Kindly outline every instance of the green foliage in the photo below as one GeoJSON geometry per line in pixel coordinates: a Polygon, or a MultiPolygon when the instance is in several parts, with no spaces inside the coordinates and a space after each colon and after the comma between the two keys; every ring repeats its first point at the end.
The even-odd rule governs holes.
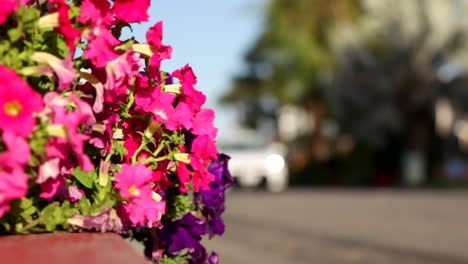
{"type": "Polygon", "coordinates": [[[123,156],[128,154],[128,152],[127,148],[124,147],[124,141],[116,140],[115,140],[113,141],[112,142],[112,150],[111,155],[117,155],[122,159],[125,157],[123,156]]]}
{"type": "Polygon", "coordinates": [[[89,172],[84,172],[81,168],[80,166],[79,166],[72,170],[72,173],[78,181],[79,182],[85,187],[89,189],[91,189],[93,188],[93,184],[96,180],[97,178],[97,174],[96,170],[93,170],[89,172]]]}
{"type": "Polygon", "coordinates": [[[193,204],[192,197],[191,197],[187,194],[178,194],[167,198],[168,200],[168,205],[166,209],[166,213],[164,217],[167,217],[167,219],[176,219],[181,217],[190,212],[193,208],[193,204]]]}
{"type": "Polygon", "coordinates": [[[189,258],[189,257],[185,255],[181,256],[173,256],[169,257],[168,255],[164,255],[161,259],[158,260],[158,264],[181,264],[186,263],[186,262],[189,258]]]}

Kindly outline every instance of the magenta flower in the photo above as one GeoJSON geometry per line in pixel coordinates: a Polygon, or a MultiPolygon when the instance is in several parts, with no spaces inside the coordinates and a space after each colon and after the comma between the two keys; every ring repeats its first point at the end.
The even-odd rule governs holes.
{"type": "Polygon", "coordinates": [[[196,135],[207,135],[212,139],[216,138],[216,137],[218,130],[213,124],[214,118],[215,118],[215,114],[213,110],[211,109],[201,109],[195,116],[193,123],[192,133],[196,135]]]}
{"type": "Polygon", "coordinates": [[[191,179],[192,171],[188,169],[187,164],[180,162],[180,163],[176,170],[180,183],[179,191],[181,191],[182,193],[186,193],[190,190],[187,188],[187,184],[190,183],[191,179]]]}
{"type": "MultiPolygon", "coordinates": [[[[122,172],[116,175],[116,181],[115,188],[119,189],[121,197],[131,198],[142,197],[142,195],[148,195],[148,191],[151,192],[151,187],[149,184],[152,178],[153,172],[142,164],[137,163],[137,164],[128,165],[126,164],[122,166],[122,172]]],[[[149,198],[152,198],[151,194],[149,194],[149,198]]]]}
{"type": "Polygon", "coordinates": [[[40,197],[46,199],[51,199],[56,196],[59,190],[62,186],[66,186],[66,183],[63,177],[64,176],[60,176],[55,178],[50,178],[39,186],[41,186],[41,192],[39,196],[40,197]]]}
{"type": "Polygon", "coordinates": [[[183,101],[187,103],[192,109],[196,110],[200,108],[206,101],[206,96],[201,92],[197,90],[192,86],[197,83],[197,79],[191,67],[187,63],[187,65],[180,69],[173,72],[171,76],[180,80],[180,84],[182,85],[183,101]]]}
{"type": "Polygon", "coordinates": [[[130,200],[125,202],[121,207],[119,212],[122,217],[132,223],[132,226],[149,226],[147,227],[157,226],[161,217],[165,212],[165,202],[154,199],[150,184],[153,177],[153,172],[140,163],[129,165],[125,164],[122,168],[122,172],[116,175],[116,181],[115,188],[119,189],[120,195],[123,197],[130,198],[130,200]]]}
{"type": "Polygon", "coordinates": [[[113,19],[112,14],[110,11],[110,4],[108,0],[84,0],[80,7],[81,9],[80,16],[76,19],[80,22],[84,24],[90,23],[94,26],[103,24],[107,25],[111,24],[113,19]]]}
{"type": "Polygon", "coordinates": [[[80,39],[81,34],[79,30],[73,27],[68,14],[71,7],[63,0],[49,0],[49,4],[57,4],[57,8],[51,12],[59,12],[59,25],[61,26],[55,28],[54,30],[59,33],[62,34],[68,47],[73,51],[75,47],[75,43],[80,39]]]}
{"type": "Polygon", "coordinates": [[[161,20],[148,30],[146,34],[146,38],[149,44],[156,50],[151,57],[149,71],[152,76],[158,76],[160,73],[159,69],[161,61],[165,59],[171,59],[172,47],[168,46],[162,44],[163,28],[163,23],[161,20]]]}
{"type": "Polygon", "coordinates": [[[18,5],[18,1],[16,0],[4,0],[0,6],[0,25],[4,23],[6,20],[8,15],[14,12],[15,12],[16,9],[18,5]]]}
{"type": "Polygon", "coordinates": [[[36,177],[36,182],[40,184],[44,183],[45,182],[50,178],[55,179],[60,173],[59,164],[61,159],[57,158],[53,158],[55,159],[50,159],[44,162],[39,166],[39,171],[37,179],[36,177]]]}
{"type": "Polygon", "coordinates": [[[194,140],[191,147],[191,151],[194,155],[195,156],[202,160],[207,162],[212,160],[217,159],[218,153],[217,148],[213,139],[206,135],[201,135],[203,136],[197,136],[194,140]]]}
{"type": "Polygon", "coordinates": [[[0,169],[6,167],[11,168],[17,166],[24,166],[28,165],[31,154],[30,148],[28,142],[22,137],[14,133],[8,131],[4,131],[2,137],[3,141],[7,147],[7,151],[0,153],[0,169]]]}
{"type": "Polygon", "coordinates": [[[5,213],[9,211],[10,207],[9,203],[13,200],[19,198],[23,197],[27,194],[28,187],[27,183],[28,177],[21,168],[17,167],[10,170],[0,170],[0,217],[2,217],[5,213]]]}
{"type": "Polygon", "coordinates": [[[209,185],[215,178],[215,176],[207,171],[207,166],[212,160],[217,159],[218,152],[215,143],[216,142],[207,135],[203,135],[195,138],[192,144],[191,148],[191,152],[194,154],[190,156],[191,163],[190,163],[194,171],[192,178],[192,182],[195,191],[199,191],[200,188],[204,190],[209,190],[209,185]]]}
{"type": "Polygon", "coordinates": [[[62,106],[53,105],[49,106],[53,111],[53,125],[61,125],[65,126],[65,135],[62,137],[56,137],[49,141],[46,146],[49,158],[59,158],[63,160],[69,159],[69,152],[70,148],[74,152],[79,164],[84,171],[89,171],[95,168],[89,157],[84,152],[84,144],[90,137],[79,132],[78,127],[91,118],[88,114],[77,112],[69,112],[62,106]]]}
{"type": "Polygon", "coordinates": [[[2,65],[0,65],[0,130],[9,131],[14,132],[26,138],[32,131],[36,123],[36,119],[33,115],[33,113],[42,111],[43,105],[41,96],[28,85],[21,77],[17,75],[15,71],[6,68],[2,65]]]}
{"type": "Polygon", "coordinates": [[[156,227],[160,225],[161,216],[165,214],[166,201],[156,201],[153,199],[135,199],[131,202],[126,203],[120,207],[119,214],[124,220],[130,221],[132,226],[147,227],[156,227]]]}
{"type": "Polygon", "coordinates": [[[149,105],[144,102],[148,102],[148,98],[142,97],[137,99],[136,102],[145,112],[152,113],[155,122],[163,123],[167,129],[174,131],[182,128],[189,129],[192,127],[192,118],[193,114],[190,108],[184,102],[179,102],[176,107],[172,106],[176,96],[173,94],[160,91],[160,87],[157,87],[151,95],[153,99],[149,105]]]}
{"type": "Polygon", "coordinates": [[[149,17],[147,12],[149,8],[150,4],[150,0],[115,0],[114,3],[113,11],[117,18],[129,23],[134,22],[139,22],[148,21],[149,17]]]}
{"type": "Polygon", "coordinates": [[[110,61],[117,59],[119,55],[114,51],[115,46],[119,45],[121,42],[114,37],[110,31],[105,26],[99,26],[94,28],[92,32],[90,32],[89,43],[88,47],[85,52],[85,58],[90,60],[97,68],[101,68],[105,66],[110,61]]]}
{"type": "Polygon", "coordinates": [[[134,84],[134,77],[139,76],[139,69],[142,65],[141,64],[140,59],[134,52],[130,50],[119,56],[116,60],[109,62],[106,66],[106,72],[107,76],[106,89],[111,90],[115,87],[125,86],[126,90],[130,86],[134,84]]]}

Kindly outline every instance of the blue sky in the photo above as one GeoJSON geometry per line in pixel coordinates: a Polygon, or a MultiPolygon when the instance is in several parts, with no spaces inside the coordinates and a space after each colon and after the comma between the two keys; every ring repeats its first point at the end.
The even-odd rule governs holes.
{"type": "Polygon", "coordinates": [[[244,65],[243,56],[261,31],[262,21],[261,5],[266,0],[226,0],[222,1],[212,0],[152,0],[150,11],[150,22],[135,25],[133,34],[139,42],[145,42],[145,31],[157,22],[162,20],[164,24],[164,36],[163,43],[173,47],[172,59],[163,62],[163,70],[172,71],[189,63],[192,67],[198,78],[197,88],[206,94],[208,98],[206,107],[214,108],[217,113],[216,124],[221,130],[227,129],[233,121],[233,113],[216,105],[217,100],[230,86],[230,81],[235,74],[241,72],[244,65]]]}

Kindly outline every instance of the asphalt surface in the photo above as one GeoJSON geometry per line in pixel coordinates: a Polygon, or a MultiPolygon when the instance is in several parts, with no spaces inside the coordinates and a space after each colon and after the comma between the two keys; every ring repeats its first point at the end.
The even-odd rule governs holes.
{"type": "Polygon", "coordinates": [[[223,216],[227,227],[225,235],[204,242],[208,249],[215,250],[220,256],[221,264],[279,264],[290,263],[303,264],[307,263],[346,264],[351,263],[368,264],[397,264],[401,263],[418,264],[449,264],[468,263],[468,191],[455,191],[368,190],[291,189],[284,193],[276,194],[257,192],[233,191],[228,194],[227,210],[223,216]]]}

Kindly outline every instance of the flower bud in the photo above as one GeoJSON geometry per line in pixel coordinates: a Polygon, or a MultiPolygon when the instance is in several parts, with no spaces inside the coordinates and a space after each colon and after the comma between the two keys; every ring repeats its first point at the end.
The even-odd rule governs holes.
{"type": "Polygon", "coordinates": [[[38,20],[38,24],[39,28],[54,28],[59,26],[59,13],[57,12],[53,13],[51,13],[46,15],[42,17],[38,20]]]}

